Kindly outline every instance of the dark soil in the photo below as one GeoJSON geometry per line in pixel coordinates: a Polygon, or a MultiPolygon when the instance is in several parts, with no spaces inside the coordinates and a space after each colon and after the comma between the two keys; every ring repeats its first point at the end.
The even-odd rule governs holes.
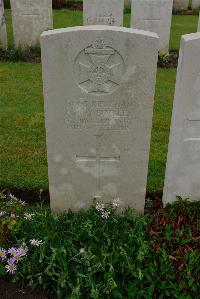
{"type": "Polygon", "coordinates": [[[19,61],[35,63],[41,63],[41,54],[39,50],[37,51],[31,49],[23,50],[18,50],[10,48],[6,51],[2,50],[0,50],[0,61],[16,62],[19,61]]]}
{"type": "MultiPolygon", "coordinates": [[[[0,61],[16,62],[19,61],[35,63],[41,63],[41,55],[39,51],[35,51],[31,49],[29,49],[22,51],[18,51],[13,49],[9,49],[6,51],[1,50],[0,53],[0,61]]],[[[165,68],[176,68],[178,63],[178,52],[177,52],[173,51],[175,52],[170,52],[169,55],[162,57],[159,56],[158,61],[158,67],[165,68]]]]}
{"type": "Polygon", "coordinates": [[[4,280],[0,280],[0,299],[54,299],[56,298],[49,295],[44,292],[40,291],[34,291],[30,289],[26,288],[22,288],[19,284],[13,283],[9,281],[4,280]]]}
{"type": "Polygon", "coordinates": [[[83,3],[82,2],[78,2],[68,1],[66,4],[66,8],[73,10],[78,10],[82,11],[83,9],[83,3]]]}
{"type": "Polygon", "coordinates": [[[158,67],[163,68],[176,68],[178,64],[178,52],[173,51],[175,52],[170,52],[169,55],[164,56],[164,57],[159,56],[158,59],[158,67]]]}
{"type": "MultiPolygon", "coordinates": [[[[5,197],[9,198],[9,194],[11,194],[20,199],[26,202],[29,206],[33,206],[41,200],[44,206],[49,206],[50,204],[50,198],[49,191],[48,189],[42,190],[30,190],[22,189],[10,188],[12,189],[8,189],[0,190],[7,196],[5,197]]],[[[153,210],[157,210],[163,207],[162,200],[162,193],[161,191],[159,192],[147,192],[145,198],[152,201],[153,203],[153,210]]],[[[150,208],[146,206],[145,209],[145,213],[150,212],[152,212],[152,207],[150,210],[150,208]]]]}
{"type": "Polygon", "coordinates": [[[190,9],[186,10],[179,10],[175,11],[174,9],[173,14],[174,15],[198,15],[198,9],[194,10],[190,9]]]}
{"type": "Polygon", "coordinates": [[[9,194],[11,194],[20,199],[31,205],[34,204],[40,200],[46,204],[49,204],[50,202],[49,190],[45,189],[46,190],[39,189],[41,190],[35,189],[24,189],[10,188],[12,189],[1,190],[7,197],[8,198],[9,198],[9,194]]]}

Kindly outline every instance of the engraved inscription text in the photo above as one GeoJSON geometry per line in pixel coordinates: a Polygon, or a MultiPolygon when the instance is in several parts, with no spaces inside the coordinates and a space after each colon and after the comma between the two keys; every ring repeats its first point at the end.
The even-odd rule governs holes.
{"type": "Polygon", "coordinates": [[[101,100],[96,100],[95,98],[90,100],[84,99],[76,100],[78,101],[69,102],[66,108],[66,116],[65,120],[67,125],[67,128],[72,129],[95,129],[118,130],[127,130],[132,119],[131,118],[133,107],[133,101],[129,101],[126,99],[119,102],[109,102],[101,100]]]}

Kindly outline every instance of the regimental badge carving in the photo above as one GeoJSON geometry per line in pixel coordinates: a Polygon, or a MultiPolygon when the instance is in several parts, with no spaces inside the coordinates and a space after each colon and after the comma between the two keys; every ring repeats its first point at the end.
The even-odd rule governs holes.
{"type": "Polygon", "coordinates": [[[116,90],[119,86],[123,75],[125,71],[125,65],[122,56],[114,49],[106,45],[106,43],[102,40],[96,40],[92,45],[88,47],[81,51],[76,59],[75,64],[75,76],[78,84],[81,89],[86,92],[98,95],[104,95],[111,93],[116,90]]]}

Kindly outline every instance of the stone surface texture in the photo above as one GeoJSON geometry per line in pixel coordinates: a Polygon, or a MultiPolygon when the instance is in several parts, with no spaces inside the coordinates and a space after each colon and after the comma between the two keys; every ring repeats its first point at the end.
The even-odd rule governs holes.
{"type": "Polygon", "coordinates": [[[93,0],[84,0],[83,3],[83,21],[84,25],[104,25],[119,26],[123,26],[123,16],[124,4],[124,0],[93,0]]]}
{"type": "Polygon", "coordinates": [[[200,8],[200,0],[192,0],[192,9],[195,9],[200,8]]]}
{"type": "Polygon", "coordinates": [[[187,10],[189,5],[189,0],[173,0],[173,6],[174,10],[187,10]]]}
{"type": "Polygon", "coordinates": [[[51,204],[51,208],[55,211],[71,210],[76,211],[90,206],[94,198],[98,200],[108,202],[117,197],[121,199],[121,207],[132,206],[139,212],[143,212],[144,208],[152,121],[153,103],[157,64],[158,38],[156,34],[142,31],[118,27],[97,25],[54,30],[43,33],[41,37],[43,77],[45,106],[45,116],[47,140],[48,164],[51,204]]]}
{"type": "Polygon", "coordinates": [[[0,48],[5,49],[3,50],[7,49],[8,44],[7,41],[7,37],[6,20],[4,14],[4,5],[3,0],[0,0],[0,48]]]}
{"type": "Polygon", "coordinates": [[[132,7],[131,26],[132,28],[145,30],[158,33],[159,39],[159,52],[167,53],[169,49],[170,30],[171,26],[172,10],[173,0],[132,0],[132,7]]]}
{"type": "Polygon", "coordinates": [[[200,200],[200,62],[199,58],[200,48],[200,33],[191,34],[182,36],[181,47],[178,66],[176,87],[172,119],[167,164],[163,200],[165,204],[175,200],[177,195],[185,198],[188,197],[192,200],[200,200]]]}
{"type": "Polygon", "coordinates": [[[21,47],[34,46],[39,45],[39,41],[41,33],[46,30],[53,28],[52,9],[52,0],[11,0],[12,17],[14,38],[15,46],[17,47],[21,47]]]}

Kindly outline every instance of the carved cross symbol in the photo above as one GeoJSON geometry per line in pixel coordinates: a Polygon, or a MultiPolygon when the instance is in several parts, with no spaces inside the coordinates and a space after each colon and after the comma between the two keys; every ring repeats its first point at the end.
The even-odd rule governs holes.
{"type": "Polygon", "coordinates": [[[188,118],[187,120],[191,122],[199,122],[200,120],[200,119],[196,118],[194,119],[188,118]]]}
{"type": "Polygon", "coordinates": [[[144,25],[143,23],[144,28],[142,29],[146,30],[153,31],[155,30],[154,26],[159,24],[160,20],[160,18],[157,18],[152,16],[152,19],[149,15],[149,18],[145,18],[143,19],[144,25]]]}
{"type": "Polygon", "coordinates": [[[148,19],[142,19],[145,21],[160,21],[160,19],[156,18],[152,18],[148,19]]]}
{"type": "Polygon", "coordinates": [[[95,135],[96,139],[96,153],[95,155],[81,156],[76,155],[76,162],[95,162],[96,164],[96,192],[95,197],[101,197],[100,188],[101,166],[101,163],[104,162],[119,162],[120,160],[120,156],[102,156],[101,153],[101,147],[102,143],[101,138],[102,140],[102,135],[95,135]]]}
{"type": "MultiPolygon", "coordinates": [[[[188,117],[187,121],[195,123],[196,121],[197,123],[200,122],[200,119],[196,118],[195,119],[189,118],[188,117]]],[[[183,141],[200,141],[200,138],[187,138],[183,141]]]]}
{"type": "Polygon", "coordinates": [[[143,19],[144,22],[148,22],[148,24],[149,30],[153,30],[152,26],[154,26],[152,25],[156,23],[154,22],[158,22],[161,20],[157,18],[150,18],[148,19],[143,19]]]}

